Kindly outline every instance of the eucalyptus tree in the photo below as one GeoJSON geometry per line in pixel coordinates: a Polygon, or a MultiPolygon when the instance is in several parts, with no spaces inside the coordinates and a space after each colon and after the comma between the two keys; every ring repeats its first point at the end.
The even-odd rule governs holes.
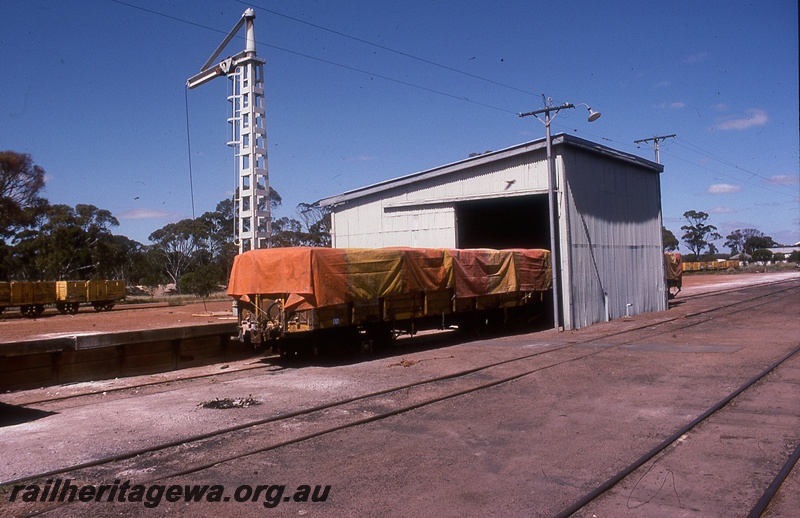
{"type": "Polygon", "coordinates": [[[41,167],[34,164],[30,155],[11,151],[0,151],[0,240],[13,236],[18,230],[32,223],[38,211],[47,204],[39,194],[44,187],[45,181],[45,170],[41,167]]]}
{"type": "Polygon", "coordinates": [[[684,213],[683,216],[687,221],[687,225],[683,225],[681,228],[684,232],[682,239],[692,253],[699,258],[703,255],[706,249],[708,254],[714,254],[718,250],[712,241],[723,238],[717,231],[717,227],[713,225],[705,224],[709,217],[708,213],[691,210],[684,213]]]}
{"type": "Polygon", "coordinates": [[[107,254],[114,240],[112,228],[118,226],[119,222],[108,210],[100,209],[93,205],[79,204],[73,208],[67,205],[45,205],[30,225],[16,235],[13,253],[16,270],[13,277],[23,280],[55,280],[86,279],[108,275],[116,269],[115,261],[124,261],[122,257],[107,254]]]}
{"type": "Polygon", "coordinates": [[[662,226],[662,243],[664,251],[674,251],[678,250],[679,246],[679,241],[670,230],[662,226]]]}
{"type": "Polygon", "coordinates": [[[175,223],[171,223],[150,234],[149,239],[152,243],[152,249],[159,258],[163,272],[176,287],[180,290],[180,280],[182,275],[191,269],[197,260],[200,252],[207,252],[207,243],[210,231],[207,223],[201,219],[185,219],[175,223]]]}
{"type": "Polygon", "coordinates": [[[747,228],[745,229],[737,229],[730,233],[726,238],[725,246],[729,247],[733,255],[741,252],[752,255],[755,250],[777,246],[777,244],[771,237],[756,229],[747,228]]]}

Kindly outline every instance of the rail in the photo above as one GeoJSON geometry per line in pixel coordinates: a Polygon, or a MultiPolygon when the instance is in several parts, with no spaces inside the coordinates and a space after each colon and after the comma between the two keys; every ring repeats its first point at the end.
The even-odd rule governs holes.
{"type": "MultiPolygon", "coordinates": [[[[94,477],[119,471],[118,462],[171,449],[210,440],[227,442],[241,446],[244,442],[238,433],[256,433],[263,437],[273,436],[269,432],[297,417],[313,417],[308,423],[319,423],[320,427],[312,427],[286,437],[277,437],[270,443],[256,445],[231,451],[213,450],[214,454],[194,466],[186,466],[184,459],[176,458],[173,462],[159,463],[159,469],[150,474],[151,482],[206,470],[221,463],[234,461],[253,454],[278,449],[342,430],[374,422],[419,408],[504,384],[565,363],[583,361],[588,357],[606,353],[610,348],[586,350],[577,346],[583,343],[597,342],[598,336],[581,340],[501,361],[478,366],[436,378],[423,380],[338,400],[313,407],[234,425],[226,428],[114,455],[37,474],[30,474],[3,484],[14,484],[78,471],[89,468],[100,468],[101,472],[94,471],[94,477]],[[380,398],[399,393],[404,394],[391,407],[370,415],[357,412],[342,412],[354,417],[343,422],[323,423],[315,417],[328,410],[354,404],[360,405],[372,398],[380,398]],[[515,366],[510,372],[494,369],[515,366]],[[408,397],[414,389],[420,389],[415,397],[408,397]],[[558,350],[569,355],[555,355],[558,350]],[[542,363],[542,359],[553,357],[542,363]],[[438,388],[431,393],[433,386],[438,388]]],[[[714,308],[664,320],[658,324],[670,332],[696,325],[694,321],[686,321],[687,317],[713,313],[729,308],[738,313],[768,303],[775,303],[775,293],[771,292],[751,298],[730,302],[714,308]]],[[[654,329],[653,322],[604,335],[602,339],[646,329],[662,335],[665,329],[654,329]]],[[[716,406],[723,407],[747,387],[743,387],[728,396],[716,406]]],[[[762,374],[772,371],[791,355],[787,355],[762,374]]],[[[790,286],[780,292],[796,291],[797,286],[790,286]]],[[[579,509],[574,507],[564,510],[569,513],[579,509]]]]}

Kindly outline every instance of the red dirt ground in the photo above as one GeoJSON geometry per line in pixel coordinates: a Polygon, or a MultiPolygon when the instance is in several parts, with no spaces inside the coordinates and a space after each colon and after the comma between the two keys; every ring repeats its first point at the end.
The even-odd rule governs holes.
{"type": "MultiPolygon", "coordinates": [[[[3,312],[0,316],[0,344],[81,334],[110,333],[124,331],[154,329],[171,327],[192,326],[234,321],[232,313],[232,299],[193,303],[180,306],[172,306],[166,303],[150,304],[118,304],[109,312],[96,312],[89,306],[84,307],[75,315],[63,315],[49,307],[39,318],[31,319],[22,317],[16,308],[3,312]]],[[[703,293],[711,289],[725,289],[721,284],[729,284],[733,287],[772,281],[795,273],[766,273],[684,275],[683,290],[677,297],[703,293]]]]}
{"type": "Polygon", "coordinates": [[[177,306],[171,306],[165,303],[153,304],[118,304],[111,311],[97,312],[89,306],[83,307],[76,315],[62,315],[52,308],[47,309],[40,317],[33,319],[25,318],[15,309],[5,311],[0,317],[0,344],[4,343],[42,339],[79,334],[112,333],[114,332],[212,324],[228,321],[233,322],[231,300],[200,302],[177,306]]]}

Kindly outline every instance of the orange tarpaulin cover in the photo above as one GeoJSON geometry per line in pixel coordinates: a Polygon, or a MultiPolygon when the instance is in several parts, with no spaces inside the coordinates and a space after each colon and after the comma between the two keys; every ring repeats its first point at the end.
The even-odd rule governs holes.
{"type": "Polygon", "coordinates": [[[471,249],[447,251],[454,259],[455,296],[459,298],[524,291],[544,291],[550,288],[552,277],[549,252],[544,250],[515,249],[511,250],[471,249]]]}
{"type": "Polygon", "coordinates": [[[238,299],[256,294],[287,297],[286,308],[301,309],[321,307],[408,293],[453,289],[457,298],[522,291],[545,291],[551,287],[550,253],[544,250],[464,250],[411,248],[343,249],[298,247],[254,250],[235,257],[227,294],[238,299]]]}
{"type": "Polygon", "coordinates": [[[676,252],[664,252],[665,262],[666,278],[669,280],[676,280],[681,278],[682,270],[682,257],[680,253],[676,252]]]}

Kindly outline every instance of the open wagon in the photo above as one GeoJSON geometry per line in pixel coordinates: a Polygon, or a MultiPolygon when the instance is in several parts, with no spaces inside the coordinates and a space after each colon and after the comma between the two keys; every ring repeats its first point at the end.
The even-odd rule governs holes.
{"type": "Polygon", "coordinates": [[[237,256],[232,269],[228,292],[237,302],[240,339],[256,344],[267,342],[283,353],[291,352],[294,347],[289,338],[312,337],[318,342],[361,336],[370,341],[385,341],[401,333],[415,334],[420,329],[463,327],[490,320],[501,324],[541,303],[551,286],[550,253],[545,250],[475,250],[396,248],[374,249],[339,249],[302,247],[253,250],[237,256]]]}

